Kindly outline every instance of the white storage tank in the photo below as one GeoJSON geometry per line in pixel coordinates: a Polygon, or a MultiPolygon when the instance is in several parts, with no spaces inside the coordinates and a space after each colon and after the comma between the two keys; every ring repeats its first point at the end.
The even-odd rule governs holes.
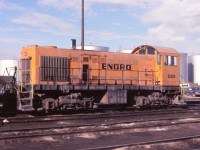
{"type": "Polygon", "coordinates": [[[130,53],[130,55],[133,50],[134,49],[132,49],[123,49],[118,52],[125,53],[130,53]]]}
{"type": "Polygon", "coordinates": [[[15,67],[19,68],[18,67],[19,65],[18,60],[0,60],[0,76],[10,76],[8,75],[13,76],[15,71],[15,67]],[[6,70],[7,67],[7,72],[6,70]]]}
{"type": "Polygon", "coordinates": [[[180,83],[187,83],[188,81],[188,54],[186,53],[181,53],[180,62],[180,83]]]}
{"type": "Polygon", "coordinates": [[[188,78],[189,82],[196,83],[198,83],[200,86],[200,66],[199,68],[200,64],[200,55],[191,55],[193,56],[189,56],[188,59],[188,78]]]}
{"type": "MultiPolygon", "coordinates": [[[[100,46],[88,45],[84,45],[84,50],[90,50],[97,51],[108,52],[109,51],[109,47],[100,46]]],[[[79,49],[80,51],[81,47],[82,46],[76,46],[78,47],[75,49],[79,49]]]]}

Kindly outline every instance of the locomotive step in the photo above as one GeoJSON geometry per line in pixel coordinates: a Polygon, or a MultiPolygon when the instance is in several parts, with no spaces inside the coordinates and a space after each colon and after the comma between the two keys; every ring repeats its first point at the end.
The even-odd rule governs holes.
{"type": "Polygon", "coordinates": [[[25,94],[30,93],[30,91],[23,91],[18,93],[22,94],[20,93],[25,94]]]}
{"type": "Polygon", "coordinates": [[[21,101],[32,100],[32,98],[20,98],[21,101]]]}
{"type": "Polygon", "coordinates": [[[33,111],[34,109],[32,106],[28,105],[24,106],[22,106],[20,110],[23,111],[33,111]]]}

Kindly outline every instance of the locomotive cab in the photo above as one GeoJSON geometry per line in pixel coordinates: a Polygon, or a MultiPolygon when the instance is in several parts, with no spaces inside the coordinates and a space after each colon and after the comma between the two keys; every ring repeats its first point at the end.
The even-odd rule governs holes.
{"type": "MultiPolygon", "coordinates": [[[[155,62],[154,66],[155,72],[155,84],[157,84],[165,86],[176,86],[179,84],[180,78],[180,67],[179,61],[180,53],[175,50],[171,48],[144,45],[137,48],[132,52],[133,54],[146,55],[154,55],[155,62]]],[[[148,62],[145,61],[143,65],[144,66],[148,66],[148,62]]]]}

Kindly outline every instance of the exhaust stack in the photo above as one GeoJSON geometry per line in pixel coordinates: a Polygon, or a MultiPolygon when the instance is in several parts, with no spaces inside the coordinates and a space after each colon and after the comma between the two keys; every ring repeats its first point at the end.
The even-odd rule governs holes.
{"type": "Polygon", "coordinates": [[[76,50],[76,39],[71,39],[72,43],[72,49],[75,50],[76,50]]]}

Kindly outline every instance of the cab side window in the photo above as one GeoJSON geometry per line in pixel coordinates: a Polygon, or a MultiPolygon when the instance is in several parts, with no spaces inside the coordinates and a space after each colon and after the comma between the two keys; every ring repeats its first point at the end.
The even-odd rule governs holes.
{"type": "Polygon", "coordinates": [[[168,56],[164,56],[164,64],[167,65],[168,65],[168,56]]]}
{"type": "Polygon", "coordinates": [[[173,66],[177,66],[177,57],[173,56],[171,58],[171,65],[173,66]]]}
{"type": "Polygon", "coordinates": [[[177,57],[173,56],[165,56],[164,59],[164,64],[170,66],[177,66],[177,57]]]}
{"type": "Polygon", "coordinates": [[[161,65],[161,56],[158,52],[157,57],[157,65],[161,65]]]}
{"type": "Polygon", "coordinates": [[[164,59],[164,64],[169,66],[170,64],[171,66],[171,56],[165,56],[164,59]]]}

